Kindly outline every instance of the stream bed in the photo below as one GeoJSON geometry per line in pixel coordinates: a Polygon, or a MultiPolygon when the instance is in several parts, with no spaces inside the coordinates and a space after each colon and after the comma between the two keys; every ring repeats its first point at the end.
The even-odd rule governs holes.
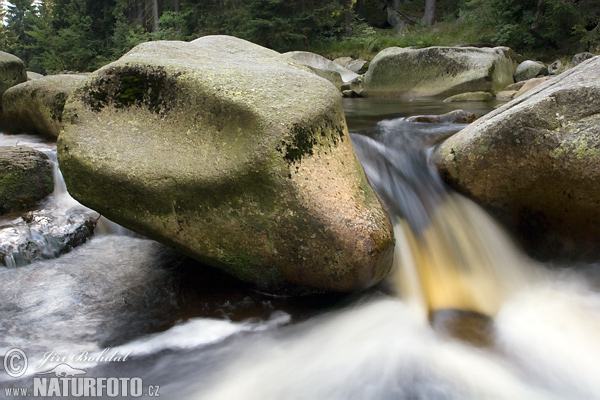
{"type": "MultiPolygon", "coordinates": [[[[600,399],[600,277],[595,264],[570,267],[537,264],[528,258],[484,211],[443,184],[426,160],[434,144],[465,125],[416,123],[403,120],[408,115],[441,114],[460,107],[480,115],[490,110],[493,104],[445,104],[438,100],[392,101],[344,99],[352,140],[370,181],[393,216],[396,239],[395,271],[377,287],[360,294],[281,298],[255,292],[243,284],[151,240],[143,238],[107,221],[100,221],[93,238],[62,256],[14,268],[0,267],[0,351],[5,369],[18,369],[24,360],[15,354],[25,354],[28,367],[16,378],[0,370],[0,397],[80,398],[86,395],[67,386],[76,376],[108,378],[128,386],[128,397],[159,397],[170,399],[600,399]],[[60,376],[55,368],[65,363],[72,369],[60,376]],[[60,387],[49,384],[52,377],[62,380],[60,387]]],[[[52,154],[53,146],[29,136],[0,136],[0,145],[25,144],[52,154]]],[[[127,397],[111,386],[87,392],[109,398],[127,397]]],[[[82,208],[62,193],[64,207],[82,208]]]]}

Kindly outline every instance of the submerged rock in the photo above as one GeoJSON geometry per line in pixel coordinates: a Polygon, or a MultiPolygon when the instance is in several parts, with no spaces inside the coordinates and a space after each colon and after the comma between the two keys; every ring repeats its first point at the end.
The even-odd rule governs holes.
{"type": "Polygon", "coordinates": [[[472,113],[462,110],[455,110],[445,114],[437,115],[426,115],[410,116],[405,119],[410,122],[431,123],[447,123],[468,124],[474,122],[476,119],[476,115],[472,113]]]}
{"type": "Polygon", "coordinates": [[[444,100],[444,102],[469,102],[484,101],[488,101],[492,100],[492,93],[486,92],[478,91],[480,92],[470,92],[462,93],[455,95],[449,97],[444,100]]]}
{"type": "Polygon", "coordinates": [[[9,219],[5,218],[0,221],[0,264],[9,267],[17,267],[26,265],[39,260],[55,258],[84,243],[93,233],[96,222],[97,215],[89,210],[77,209],[45,208],[29,212],[20,217],[9,219]]]}
{"type": "Polygon", "coordinates": [[[434,159],[444,180],[500,218],[518,237],[532,255],[540,258],[589,256],[600,253],[600,135],[600,59],[595,58],[546,82],[479,120],[442,143],[434,154],[434,159]]]}
{"type": "Polygon", "coordinates": [[[377,55],[371,63],[365,76],[364,91],[363,96],[404,96],[408,97],[443,96],[449,96],[460,93],[482,91],[496,93],[513,82],[513,76],[516,66],[511,50],[505,47],[489,48],[467,48],[433,47],[418,49],[392,47],[384,50],[377,55]]]}
{"type": "Polygon", "coordinates": [[[47,156],[43,153],[25,146],[14,147],[10,146],[0,146],[0,215],[12,211],[16,211],[28,208],[49,195],[53,190],[53,171],[47,156]]]}
{"type": "Polygon", "coordinates": [[[62,128],[62,115],[66,99],[83,80],[86,76],[78,75],[53,75],[32,80],[15,86],[7,90],[2,98],[2,107],[7,131],[13,133],[20,133],[24,132],[44,135],[57,138],[62,128]]]}
{"type": "Polygon", "coordinates": [[[358,77],[358,74],[350,70],[345,68],[334,62],[314,53],[303,51],[294,51],[282,54],[291,58],[297,62],[308,67],[318,75],[332,82],[339,90],[344,83],[349,82],[358,77]]]}
{"type": "Polygon", "coordinates": [[[59,163],[72,197],[125,227],[168,245],[270,292],[351,291],[364,289],[380,281],[391,268],[393,241],[391,223],[367,181],[348,134],[339,92],[331,85],[284,55],[233,37],[209,36],[190,42],[158,41],[141,44],[117,61],[97,70],[67,102],[65,112],[66,125],[58,140],[59,163]]]}

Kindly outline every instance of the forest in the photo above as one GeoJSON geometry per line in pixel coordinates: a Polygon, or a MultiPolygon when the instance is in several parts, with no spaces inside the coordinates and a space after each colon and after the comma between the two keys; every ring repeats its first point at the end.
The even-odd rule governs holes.
{"type": "Polygon", "coordinates": [[[280,0],[109,0],[103,1],[89,0],[2,1],[2,16],[4,23],[0,25],[0,50],[14,54],[24,60],[29,70],[42,73],[54,73],[62,71],[91,71],[118,58],[138,43],[154,40],[191,40],[205,35],[226,34],[242,38],[278,51],[307,50],[331,57],[346,55],[368,59],[387,46],[410,46],[455,45],[463,43],[502,45],[548,60],[580,51],[597,51],[600,44],[600,3],[596,0],[280,0]]]}

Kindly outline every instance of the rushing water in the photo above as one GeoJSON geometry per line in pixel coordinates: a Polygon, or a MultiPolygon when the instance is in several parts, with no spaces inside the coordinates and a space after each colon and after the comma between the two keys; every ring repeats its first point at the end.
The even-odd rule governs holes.
{"type": "MultiPolygon", "coordinates": [[[[150,240],[140,238],[106,221],[91,241],[58,258],[16,268],[0,268],[0,356],[14,346],[23,349],[30,358],[26,375],[12,379],[0,370],[0,394],[8,387],[31,387],[34,376],[64,361],[94,377],[140,377],[145,385],[159,386],[162,399],[600,399],[600,340],[600,311],[599,278],[593,265],[575,270],[536,265],[521,254],[504,232],[477,206],[446,188],[426,161],[434,143],[463,127],[458,125],[410,123],[401,118],[408,115],[445,113],[453,107],[436,101],[382,102],[357,99],[345,103],[353,141],[370,180],[393,215],[396,237],[395,271],[383,284],[365,293],[348,296],[320,296],[298,299],[270,297],[250,291],[246,286],[150,240]],[[108,354],[127,355],[126,361],[97,360],[108,354]]],[[[479,105],[471,105],[475,114],[487,112],[479,105]]],[[[57,197],[67,195],[57,187],[57,197]]],[[[0,136],[0,145],[10,139],[0,136]]]]}

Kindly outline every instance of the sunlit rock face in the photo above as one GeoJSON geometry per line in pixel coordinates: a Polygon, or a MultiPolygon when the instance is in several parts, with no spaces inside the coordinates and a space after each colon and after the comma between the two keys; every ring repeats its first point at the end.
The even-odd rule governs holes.
{"type": "Polygon", "coordinates": [[[600,113],[600,58],[596,57],[540,85],[497,110],[485,116],[445,141],[434,153],[434,159],[443,178],[458,190],[475,200],[501,219],[520,239],[533,254],[539,257],[584,257],[599,253],[600,245],[600,113]]]}
{"type": "Polygon", "coordinates": [[[350,291],[365,289],[382,279],[392,266],[393,234],[389,219],[367,181],[348,135],[339,90],[290,58],[234,37],[212,36],[189,42],[153,42],[139,45],[117,61],[94,72],[67,103],[64,115],[65,127],[58,140],[59,162],[71,196],[121,225],[169,245],[197,259],[271,292],[350,291]]]}

